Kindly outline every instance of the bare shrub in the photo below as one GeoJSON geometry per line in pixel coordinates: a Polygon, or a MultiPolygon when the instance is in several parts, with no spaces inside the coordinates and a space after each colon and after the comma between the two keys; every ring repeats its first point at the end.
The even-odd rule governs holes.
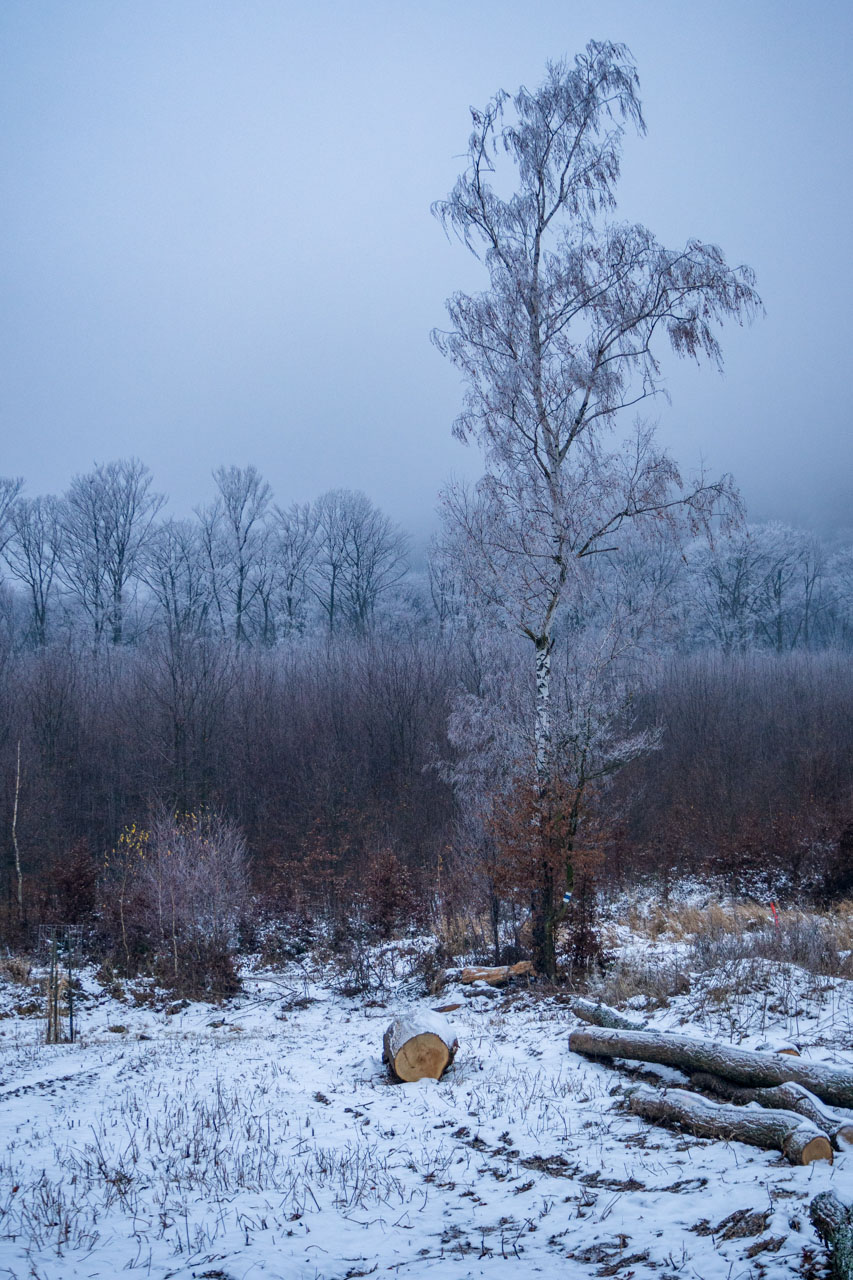
{"type": "Polygon", "coordinates": [[[127,975],[145,967],[179,995],[206,998],[232,994],[239,986],[234,960],[241,914],[247,903],[247,855],[245,843],[235,825],[218,813],[205,812],[174,815],[159,813],[147,831],[134,827],[125,830],[109,861],[104,885],[105,913],[112,928],[117,959],[127,975]]]}
{"type": "Polygon", "coordinates": [[[31,964],[25,957],[15,954],[0,956],[0,980],[4,980],[19,986],[31,986],[31,964]]]}
{"type": "Polygon", "coordinates": [[[375,851],[368,859],[361,878],[360,896],[364,912],[365,922],[372,933],[381,940],[387,940],[396,933],[422,921],[424,913],[410,873],[389,845],[375,851]]]}

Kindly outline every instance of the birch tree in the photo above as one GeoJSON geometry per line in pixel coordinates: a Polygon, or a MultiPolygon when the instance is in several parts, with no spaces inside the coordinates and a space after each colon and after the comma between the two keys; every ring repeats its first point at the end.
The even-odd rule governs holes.
{"type": "Polygon", "coordinates": [[[470,573],[484,599],[527,639],[535,666],[535,771],[541,792],[546,793],[554,762],[551,704],[551,661],[559,610],[571,596],[584,558],[618,549],[620,532],[637,521],[688,519],[701,525],[721,499],[734,494],[726,480],[685,485],[675,464],[656,444],[653,427],[639,419],[621,440],[615,429],[621,418],[663,389],[657,347],[668,342],[675,354],[722,364],[717,328],[724,319],[748,320],[761,305],[748,267],[730,268],[719,247],[692,238],[680,249],[667,249],[646,227],[612,220],[624,132],[629,125],[644,133],[636,67],[625,45],[593,42],[571,63],[549,64],[544,82],[537,91],[499,92],[483,110],[473,109],[466,167],[447,198],[433,208],[448,234],[456,237],[484,264],[489,286],[480,294],[457,293],[448,300],[451,329],[433,334],[437,347],[463,374],[467,392],[454,434],[482,445],[488,470],[473,494],[451,488],[445,501],[468,546],[470,573]]]}

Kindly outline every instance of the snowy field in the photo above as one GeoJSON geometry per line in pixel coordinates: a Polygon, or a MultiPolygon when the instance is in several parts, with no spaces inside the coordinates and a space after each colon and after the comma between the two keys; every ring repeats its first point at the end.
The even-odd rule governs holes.
{"type": "MultiPolygon", "coordinates": [[[[381,999],[343,996],[330,968],[295,963],[281,970],[248,973],[244,994],[221,1006],[145,1002],[141,984],[107,995],[88,974],[78,1043],[47,1047],[33,993],[7,979],[0,989],[0,1278],[58,1280],[134,1275],[181,1280],[341,1279],[373,1275],[446,1278],[548,1276],[723,1280],[823,1276],[825,1255],[808,1220],[808,1201],[826,1187],[853,1200],[853,1151],[805,1168],[791,1167],[780,1155],[735,1143],[701,1140],[649,1125],[626,1112],[624,1090],[632,1076],[571,1054],[566,1039],[577,1021],[559,998],[529,988],[467,1000],[452,984],[438,997],[412,997],[406,982],[381,999]],[[441,1082],[393,1085],[381,1062],[382,1033],[395,1013],[421,1003],[430,1008],[459,1000],[452,1018],[461,1044],[456,1062],[441,1082]]],[[[677,976],[665,1002],[635,994],[629,1003],[655,1025],[754,1046],[795,1043],[809,1059],[853,1065],[853,981],[815,976],[791,964],[729,957],[723,989],[718,966],[690,975],[679,943],[622,933],[619,946],[632,963],[677,976]]]]}

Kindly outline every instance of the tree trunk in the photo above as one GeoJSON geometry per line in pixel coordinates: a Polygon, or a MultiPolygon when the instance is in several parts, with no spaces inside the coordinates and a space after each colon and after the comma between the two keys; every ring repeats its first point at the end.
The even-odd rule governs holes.
{"type": "Polygon", "coordinates": [[[536,772],[540,787],[545,790],[550,782],[551,770],[551,710],[550,706],[551,684],[551,659],[552,641],[550,635],[544,634],[535,639],[535,682],[536,686],[535,725],[534,731],[536,772]]]}
{"type": "MultiPolygon", "coordinates": [[[[535,705],[534,730],[536,781],[543,814],[547,811],[553,778],[552,765],[551,666],[553,639],[550,633],[550,622],[546,622],[544,631],[534,638],[535,654],[535,705]]],[[[554,870],[547,851],[543,849],[537,876],[531,892],[531,923],[533,956],[536,969],[552,981],[557,977],[555,931],[558,920],[558,908],[555,898],[554,870]]]]}
{"type": "Polygon", "coordinates": [[[766,1108],[781,1108],[798,1113],[810,1120],[821,1130],[827,1134],[836,1150],[853,1149],[853,1114],[835,1111],[825,1106],[816,1096],[803,1086],[792,1081],[770,1088],[746,1088],[737,1086],[719,1077],[705,1073],[698,1073],[691,1077],[691,1086],[709,1092],[713,1092],[729,1101],[741,1104],[755,1103],[766,1108]]]}
{"type": "Polygon", "coordinates": [[[600,1002],[595,1002],[576,995],[569,1001],[569,1007],[573,1013],[584,1021],[603,1028],[636,1031],[643,1030],[646,1024],[626,1017],[618,1011],[600,1002]]]}
{"type": "Polygon", "coordinates": [[[829,1247],[832,1270],[831,1274],[834,1280],[853,1280],[853,1208],[844,1205],[833,1191],[819,1193],[810,1204],[810,1215],[813,1225],[820,1236],[829,1247]]]}
{"type": "Polygon", "coordinates": [[[15,862],[16,878],[16,896],[19,920],[23,918],[23,894],[22,871],[19,846],[17,836],[17,825],[21,776],[21,744],[19,739],[17,745],[15,785],[11,831],[15,862]]]}
{"type": "Polygon", "coordinates": [[[454,1059],[458,1042],[451,1026],[443,1016],[430,1010],[415,1010],[403,1018],[397,1019],[386,1029],[383,1045],[383,1058],[398,1079],[407,1082],[428,1078],[438,1079],[454,1059]]]}
{"type": "Polygon", "coordinates": [[[640,1085],[629,1096],[629,1107],[633,1113],[645,1119],[664,1124],[677,1124],[698,1136],[740,1141],[766,1149],[780,1150],[793,1165],[807,1165],[817,1161],[832,1161],[832,1149],[828,1138],[810,1121],[796,1113],[784,1110],[767,1110],[716,1103],[683,1090],[675,1089],[662,1093],[640,1085]]]}
{"type": "Polygon", "coordinates": [[[556,912],[553,867],[544,852],[541,858],[535,883],[531,893],[531,943],[535,967],[551,981],[555,980],[557,972],[555,938],[556,912]]]}
{"type": "Polygon", "coordinates": [[[808,1063],[788,1055],[751,1051],[685,1036],[649,1031],[619,1031],[592,1028],[576,1030],[569,1035],[570,1050],[593,1057],[623,1058],[669,1065],[689,1073],[701,1071],[725,1078],[739,1084],[759,1087],[774,1086],[790,1081],[801,1084],[830,1105],[846,1107],[853,1106],[853,1068],[842,1069],[825,1065],[808,1063]]]}

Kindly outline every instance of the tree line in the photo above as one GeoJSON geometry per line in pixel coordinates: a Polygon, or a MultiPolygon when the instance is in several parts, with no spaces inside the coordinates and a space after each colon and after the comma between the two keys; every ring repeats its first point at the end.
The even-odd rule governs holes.
{"type": "MultiPolygon", "coordinates": [[[[60,639],[95,645],[133,646],[154,630],[176,639],[200,635],[270,648],[308,632],[366,635],[374,626],[404,619],[427,630],[462,624],[472,602],[463,579],[464,559],[441,536],[434,541],[426,570],[411,569],[409,537],[362,492],[334,489],[309,502],[276,505],[270,484],[252,467],[220,467],[214,474],[215,498],[187,520],[160,519],[166,498],[153,491],[151,473],[138,459],[123,459],[75,476],[64,495],[26,497],[22,480],[0,479],[0,550],[6,572],[2,600],[2,622],[15,648],[41,647],[60,639]]],[[[654,596],[656,641],[682,652],[707,647],[738,654],[757,648],[781,652],[853,645],[853,547],[777,521],[718,530],[686,541],[657,530],[653,538],[622,537],[618,555],[604,556],[611,575],[630,585],[635,609],[654,596]]]]}
{"type": "Polygon", "coordinates": [[[214,473],[215,497],[190,520],[158,519],[166,499],[153,491],[150,471],[136,458],[98,466],[74,478],[63,496],[23,497],[21,480],[0,480],[0,549],[17,594],[6,605],[15,605],[26,640],[42,647],[59,628],[72,628],[96,645],[133,643],[147,627],[163,627],[174,637],[205,634],[271,646],[321,617],[329,634],[341,629],[365,632],[379,603],[405,576],[408,539],[362,492],[331,490],[314,501],[283,508],[274,504],[271,488],[254,467],[221,467],[214,473]]]}

